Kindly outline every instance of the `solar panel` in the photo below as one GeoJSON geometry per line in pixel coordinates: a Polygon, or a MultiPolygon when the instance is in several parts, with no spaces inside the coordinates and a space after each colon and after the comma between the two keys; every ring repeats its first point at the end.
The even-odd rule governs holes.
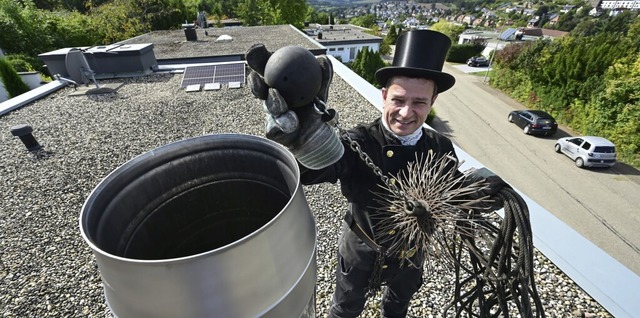
{"type": "Polygon", "coordinates": [[[505,41],[509,40],[509,38],[513,35],[514,35],[517,30],[513,28],[509,28],[506,30],[501,34],[500,33],[499,39],[505,41]]]}
{"type": "Polygon", "coordinates": [[[184,73],[181,85],[182,89],[190,85],[204,85],[210,83],[216,83],[227,84],[231,82],[245,83],[245,65],[244,61],[239,63],[191,66],[186,67],[184,73]]]}
{"type": "Polygon", "coordinates": [[[230,64],[218,65],[216,72],[216,78],[220,80],[216,82],[226,83],[233,82],[239,82],[244,83],[244,78],[245,72],[244,63],[242,64],[230,64]]]}

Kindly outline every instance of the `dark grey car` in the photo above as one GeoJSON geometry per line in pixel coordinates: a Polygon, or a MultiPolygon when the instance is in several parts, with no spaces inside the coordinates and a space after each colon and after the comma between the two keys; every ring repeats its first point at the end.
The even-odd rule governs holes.
{"type": "Polygon", "coordinates": [[[490,62],[489,60],[482,56],[475,56],[477,57],[472,57],[467,60],[466,63],[468,66],[475,67],[489,66],[490,62]]]}
{"type": "Polygon", "coordinates": [[[508,120],[523,129],[524,134],[537,135],[552,135],[556,133],[558,125],[554,118],[546,112],[538,110],[517,110],[509,112],[508,120]]]}

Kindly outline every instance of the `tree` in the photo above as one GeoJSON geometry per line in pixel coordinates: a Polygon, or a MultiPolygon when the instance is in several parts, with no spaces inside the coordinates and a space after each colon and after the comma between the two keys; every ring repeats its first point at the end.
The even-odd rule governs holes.
{"type": "Polygon", "coordinates": [[[142,21],[142,23],[148,25],[151,30],[166,30],[179,28],[182,22],[188,17],[185,6],[182,0],[139,0],[133,2],[137,8],[137,11],[143,14],[139,17],[142,21]]]}
{"type": "Polygon", "coordinates": [[[362,73],[362,69],[363,59],[362,55],[364,54],[364,50],[358,50],[355,57],[353,61],[351,62],[350,67],[355,73],[360,74],[362,73]]]}
{"type": "Polygon", "coordinates": [[[199,12],[204,12],[208,14],[212,13],[216,4],[219,3],[215,0],[184,0],[183,2],[186,12],[187,17],[187,21],[191,21],[194,20],[199,12]]]}
{"type": "Polygon", "coordinates": [[[93,9],[91,13],[93,21],[102,27],[101,31],[103,36],[102,41],[105,44],[112,43],[128,39],[147,32],[151,31],[151,27],[149,23],[142,18],[143,12],[133,2],[124,0],[114,0],[114,1],[101,5],[93,9]]]}
{"type": "Polygon", "coordinates": [[[484,50],[486,46],[486,41],[482,39],[478,38],[473,40],[469,43],[457,44],[453,44],[450,49],[447,55],[446,60],[450,62],[465,63],[469,58],[480,55],[484,50]]]}
{"type": "Polygon", "coordinates": [[[381,57],[379,52],[375,52],[366,48],[367,53],[365,56],[365,62],[362,70],[367,81],[377,86],[377,82],[375,76],[375,72],[379,69],[385,66],[385,64],[381,57]]]}
{"type": "Polygon", "coordinates": [[[265,19],[263,20],[263,24],[267,25],[290,24],[302,30],[307,14],[308,8],[305,0],[265,0],[264,6],[266,15],[265,19]]]}
{"type": "Polygon", "coordinates": [[[307,17],[306,21],[313,23],[326,24],[330,24],[330,15],[326,12],[321,12],[319,11],[315,8],[309,5],[307,17]]]}
{"type": "Polygon", "coordinates": [[[376,20],[374,15],[372,14],[368,14],[361,16],[353,18],[352,18],[350,22],[355,25],[357,25],[366,28],[370,28],[376,25],[376,20]]]}
{"type": "Polygon", "coordinates": [[[236,12],[239,5],[242,1],[243,0],[216,0],[217,2],[221,4],[221,9],[222,15],[228,18],[233,18],[237,17],[237,16],[236,12]]]}
{"type": "Polygon", "coordinates": [[[637,25],[638,13],[630,11],[625,11],[618,15],[609,18],[603,26],[602,31],[604,33],[620,33],[626,35],[629,29],[633,24],[634,20],[637,25]]]}
{"type": "Polygon", "coordinates": [[[577,26],[578,22],[575,18],[575,15],[573,11],[569,11],[561,16],[560,17],[556,26],[558,30],[566,31],[568,32],[572,30],[577,26]]]}
{"type": "Polygon", "coordinates": [[[619,60],[610,68],[602,79],[606,86],[586,102],[581,101],[571,104],[571,111],[575,113],[570,126],[584,134],[591,134],[603,136],[616,144],[616,148],[619,159],[624,158],[624,161],[637,167],[640,166],[640,123],[637,119],[640,115],[640,56],[633,57],[629,56],[619,60]]]}
{"type": "Polygon", "coordinates": [[[493,55],[495,65],[494,66],[502,68],[518,69],[518,65],[516,61],[520,55],[520,54],[526,47],[526,45],[531,45],[532,42],[523,43],[514,42],[510,43],[500,50],[496,52],[494,56],[493,55]]]}
{"type": "Polygon", "coordinates": [[[595,21],[591,20],[583,20],[577,24],[571,31],[571,34],[575,36],[592,36],[599,32],[599,23],[595,21]]]}
{"type": "Polygon", "coordinates": [[[260,6],[260,0],[245,0],[240,3],[236,12],[237,16],[243,21],[244,25],[253,26],[260,25],[262,21],[262,16],[264,16],[262,6],[260,6]]]}
{"type": "MultiPolygon", "coordinates": [[[[109,0],[95,0],[91,1],[77,0],[33,0],[34,5],[39,9],[50,11],[76,11],[84,13],[89,9],[89,5],[94,5],[96,6],[108,1],[109,0]]],[[[27,2],[25,1],[21,1],[22,3],[27,2]]]]}
{"type": "Polygon", "coordinates": [[[372,84],[377,87],[379,87],[375,78],[375,72],[379,69],[385,66],[385,64],[381,57],[379,52],[374,52],[367,47],[366,47],[358,51],[354,60],[351,65],[351,69],[360,76],[368,82],[372,84]]]}
{"type": "Polygon", "coordinates": [[[37,70],[34,66],[42,63],[39,59],[28,56],[24,54],[12,54],[6,56],[6,61],[10,63],[13,68],[18,72],[32,72],[37,70]]]}
{"type": "Polygon", "coordinates": [[[387,34],[384,39],[385,42],[390,45],[395,45],[398,35],[395,25],[391,25],[387,34]]]}
{"type": "Polygon", "coordinates": [[[430,27],[431,30],[437,31],[442,33],[446,35],[450,38],[453,43],[456,43],[458,37],[465,29],[465,27],[457,25],[441,20],[430,27]]]}
{"type": "Polygon", "coordinates": [[[583,4],[576,12],[576,18],[579,18],[581,22],[582,21],[586,19],[590,19],[590,17],[589,12],[594,8],[587,4],[583,4]]]}
{"type": "Polygon", "coordinates": [[[43,25],[48,25],[42,10],[38,10],[32,2],[28,1],[22,4],[18,1],[6,0],[0,0],[0,45],[7,53],[12,54],[23,53],[34,56],[40,53],[48,51],[47,49],[52,47],[52,38],[46,33],[40,31],[39,28],[43,25]]]}
{"type": "Polygon", "coordinates": [[[383,41],[380,45],[379,52],[382,55],[388,55],[392,53],[392,51],[391,46],[387,43],[383,41]]]}
{"type": "Polygon", "coordinates": [[[5,51],[8,56],[21,55],[20,60],[29,64],[26,68],[42,72],[47,72],[37,55],[63,47],[87,46],[100,44],[102,38],[101,31],[93,22],[91,17],[76,11],[68,11],[64,10],[50,11],[36,8],[29,0],[23,6],[18,1],[0,0],[0,45],[5,51]]]}
{"type": "Polygon", "coordinates": [[[212,13],[215,19],[215,25],[218,27],[222,27],[222,20],[225,16],[223,12],[222,4],[220,2],[216,2],[213,6],[210,12],[212,13]]]}
{"type": "Polygon", "coordinates": [[[24,83],[13,67],[3,58],[0,57],[0,78],[10,98],[17,96],[30,90],[28,86],[24,83]]]}
{"type": "Polygon", "coordinates": [[[93,8],[90,14],[95,25],[100,26],[100,31],[102,35],[102,44],[112,43],[128,39],[153,30],[164,30],[178,28],[187,18],[186,8],[181,0],[143,0],[139,1],[119,0],[115,0],[93,8]]]}
{"type": "Polygon", "coordinates": [[[44,32],[48,33],[52,40],[52,47],[49,49],[57,49],[63,47],[76,47],[96,45],[101,44],[101,35],[100,26],[95,24],[91,17],[76,11],[66,11],[47,12],[48,18],[44,28],[44,32]]]}
{"type": "Polygon", "coordinates": [[[546,5],[542,5],[540,6],[539,6],[537,10],[536,10],[534,14],[535,16],[539,16],[546,15],[549,11],[549,7],[546,5]]]}

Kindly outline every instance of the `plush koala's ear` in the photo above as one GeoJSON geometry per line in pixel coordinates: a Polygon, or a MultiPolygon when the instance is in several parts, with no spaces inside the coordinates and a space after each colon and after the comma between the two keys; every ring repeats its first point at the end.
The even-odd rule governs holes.
{"type": "Polygon", "coordinates": [[[321,100],[326,103],[328,98],[329,88],[332,81],[333,71],[332,63],[327,57],[326,55],[322,55],[317,57],[317,59],[321,67],[322,75],[322,80],[321,84],[320,89],[317,96],[321,100]]]}
{"type": "Polygon", "coordinates": [[[259,99],[266,100],[268,96],[269,86],[265,83],[263,78],[255,70],[251,69],[247,77],[247,81],[253,95],[259,99]]]}
{"type": "Polygon", "coordinates": [[[256,72],[261,76],[264,76],[265,67],[272,53],[267,50],[264,44],[259,43],[253,45],[249,48],[245,54],[245,59],[250,68],[256,72]]]}

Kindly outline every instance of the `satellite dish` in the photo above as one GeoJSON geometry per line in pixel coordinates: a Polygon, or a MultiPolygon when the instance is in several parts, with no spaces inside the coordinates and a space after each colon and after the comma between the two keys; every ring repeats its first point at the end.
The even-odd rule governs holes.
{"type": "Polygon", "coordinates": [[[71,48],[67,53],[65,59],[65,64],[67,72],[73,81],[84,84],[84,85],[88,85],[91,79],[97,88],[101,88],[100,87],[95,79],[93,69],[92,71],[84,55],[83,51],[77,48],[71,48]]]}
{"type": "Polygon", "coordinates": [[[58,74],[54,75],[58,80],[71,84],[73,84],[77,92],[70,94],[73,95],[100,94],[115,92],[123,83],[108,83],[102,86],[99,85],[95,78],[95,72],[90,67],[84,55],[84,51],[77,48],[71,48],[67,53],[65,59],[65,66],[70,78],[66,78],[62,77],[58,74]],[[78,90],[78,86],[83,84],[87,87],[91,80],[95,85],[95,88],[88,88],[88,87],[78,90]]]}

